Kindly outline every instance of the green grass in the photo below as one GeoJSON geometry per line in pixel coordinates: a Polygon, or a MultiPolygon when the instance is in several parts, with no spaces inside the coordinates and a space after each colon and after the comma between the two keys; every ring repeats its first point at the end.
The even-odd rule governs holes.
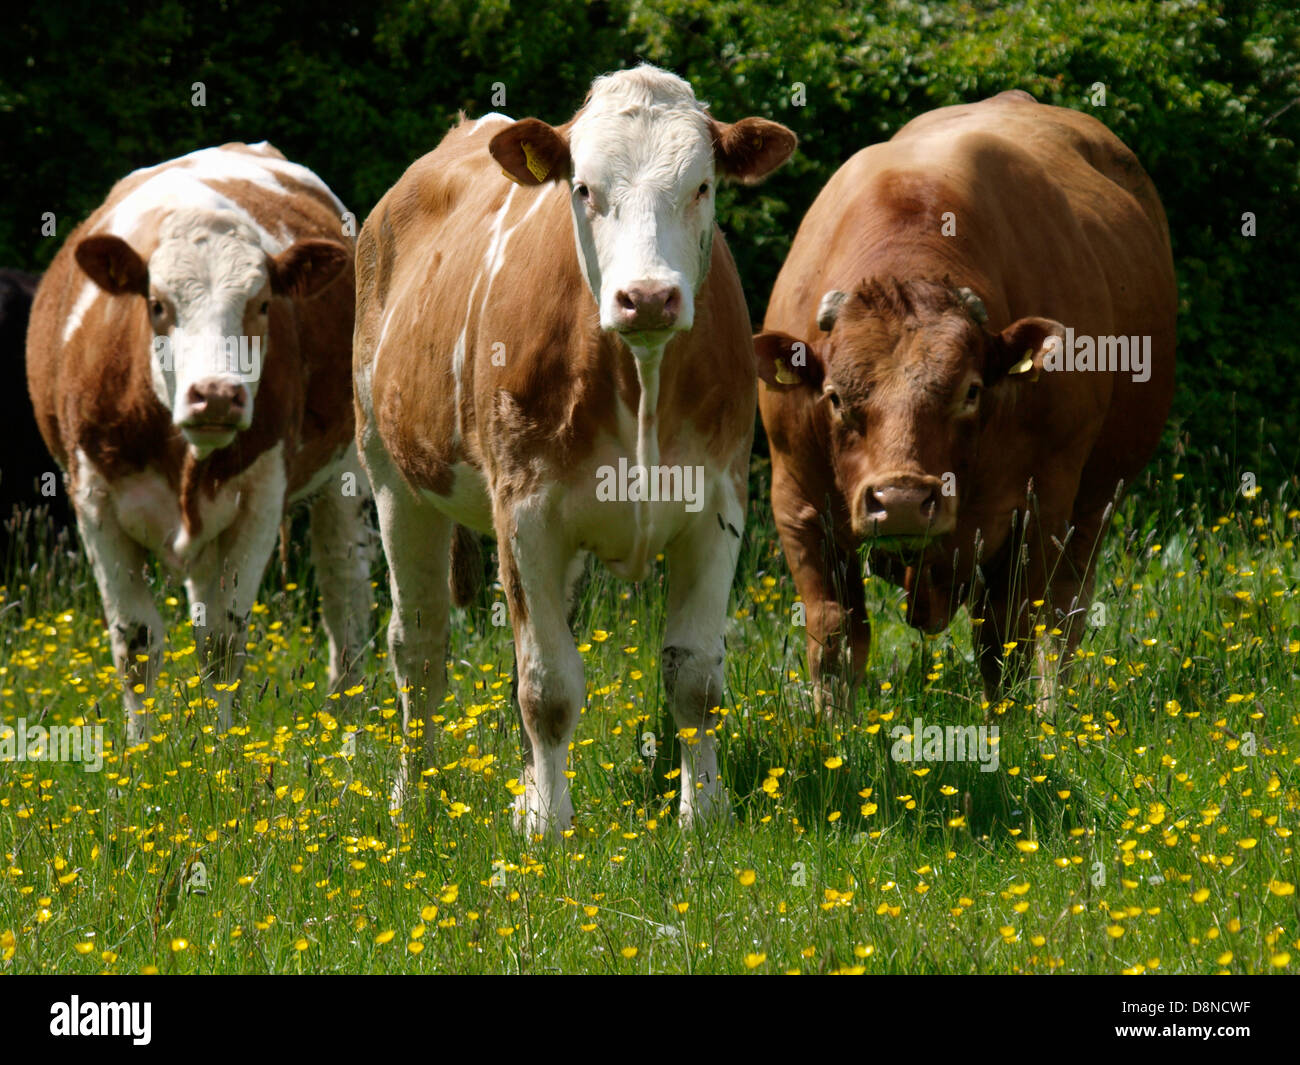
{"type": "Polygon", "coordinates": [[[870,680],[855,717],[831,727],[814,720],[791,582],[774,536],[760,462],[728,634],[728,696],[720,750],[737,822],[686,835],[676,827],[675,736],[663,712],[658,666],[665,574],[634,587],[591,569],[575,629],[587,666],[588,700],[570,757],[578,826],[562,843],[526,842],[512,832],[509,808],[520,755],[510,707],[510,632],[490,625],[491,587],[478,607],[455,614],[438,768],[425,779],[430,801],[397,830],[386,809],[399,743],[393,684],[382,652],[387,577],[376,567],[376,632],[363,693],[330,700],[310,576],[298,561],[300,587],[269,573],[249,631],[243,725],[221,736],[203,704],[179,583],[156,577],[170,631],[158,731],[147,746],[124,752],[121,704],[93,582],[80,556],[22,536],[0,603],[0,702],[5,722],[103,723],[110,749],[98,774],[73,764],[0,762],[0,969],[18,972],[747,972],[1122,972],[1300,971],[1295,828],[1300,721],[1300,521],[1295,480],[1244,499],[1229,466],[1151,472],[1122,505],[1101,557],[1099,587],[1107,623],[1087,631],[1079,674],[1051,720],[1036,716],[1027,689],[1000,716],[1000,769],[932,762],[927,770],[890,759],[890,730],[900,724],[979,723],[985,716],[964,613],[948,633],[924,639],[900,623],[900,592],[869,580],[877,621],[870,680]],[[196,857],[206,869],[206,894],[185,890],[183,872],[196,857]],[[351,756],[343,752],[348,722],[363,727],[351,756]]]}

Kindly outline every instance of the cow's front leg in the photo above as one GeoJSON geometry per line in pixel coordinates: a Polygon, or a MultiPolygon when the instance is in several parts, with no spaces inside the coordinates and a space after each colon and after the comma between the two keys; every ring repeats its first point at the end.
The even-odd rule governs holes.
{"type": "Polygon", "coordinates": [[[354,444],[347,459],[310,506],[312,558],[322,597],[322,618],[329,645],[329,679],[332,692],[352,686],[360,673],[359,667],[368,638],[371,599],[369,582],[372,536],[365,512],[370,494],[369,480],[357,461],[354,444]]]}
{"type": "Polygon", "coordinates": [[[738,558],[744,506],[728,486],[667,548],[669,591],[662,661],[665,696],[679,732],[681,747],[681,794],[680,823],[685,829],[710,819],[731,819],[728,792],[719,778],[715,732],[724,688],[724,632],[730,588],[738,558]]]}
{"type": "MultiPolygon", "coordinates": [[[[524,780],[532,776],[533,752],[528,732],[523,723],[523,716],[519,701],[519,685],[518,660],[517,655],[512,667],[511,683],[513,717],[520,726],[520,738],[524,767],[524,780]]],[[[568,630],[572,633],[574,629],[578,603],[577,591],[584,571],[587,552],[578,552],[571,561],[566,579],[566,613],[568,630]]],[[[516,804],[518,812],[523,809],[522,796],[516,804]]]]}
{"type": "Polygon", "coordinates": [[[574,814],[566,768],[569,746],[585,696],[584,669],[567,621],[568,586],[576,553],[558,534],[539,499],[534,499],[512,508],[498,507],[497,529],[502,580],[511,617],[515,643],[518,704],[524,732],[525,763],[522,782],[525,789],[515,805],[515,828],[530,835],[561,834],[571,826],[574,814]]]}
{"type": "Polygon", "coordinates": [[[1036,660],[1037,626],[1046,624],[1048,615],[1035,606],[1022,580],[1007,566],[989,575],[989,584],[972,607],[972,622],[976,628],[974,635],[976,654],[989,714],[1002,701],[1013,696],[1032,676],[1036,660]]]}
{"type": "Polygon", "coordinates": [[[114,662],[122,681],[128,747],[145,741],[150,733],[151,715],[148,704],[161,663],[165,627],[144,577],[149,558],[145,550],[126,535],[101,485],[82,485],[76,495],[76,517],[101,595],[114,662]]]}
{"type": "Polygon", "coordinates": [[[862,571],[856,552],[841,550],[814,512],[805,513],[798,518],[779,524],[781,540],[805,613],[807,657],[816,713],[821,717],[832,718],[837,712],[854,710],[855,692],[865,677],[870,641],[870,624],[867,620],[862,571]]]}
{"type": "Polygon", "coordinates": [[[282,463],[273,452],[260,460],[241,488],[240,507],[233,523],[202,550],[187,570],[186,585],[197,652],[206,688],[217,703],[219,729],[227,732],[233,723],[233,709],[245,665],[248,623],[260,584],[275,547],[285,502],[286,480],[282,463]]]}

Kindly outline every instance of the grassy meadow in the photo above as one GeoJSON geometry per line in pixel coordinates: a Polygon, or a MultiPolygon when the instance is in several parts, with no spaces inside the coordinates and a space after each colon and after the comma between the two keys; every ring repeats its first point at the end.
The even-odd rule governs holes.
{"type": "Polygon", "coordinates": [[[1120,507],[1100,561],[1098,599],[1106,608],[1079,648],[1084,659],[1052,718],[1038,717],[1029,688],[985,711],[964,612],[948,633],[924,638],[901,623],[901,592],[869,578],[876,619],[871,678],[851,720],[815,721],[791,583],[772,525],[761,458],[732,604],[720,759],[737,820],[688,835],[676,828],[678,742],[662,704],[658,665],[666,573],[632,586],[590,567],[574,631],[587,667],[588,698],[570,757],[577,827],[560,843],[521,839],[509,816],[521,758],[510,702],[511,640],[489,611],[501,589],[485,586],[479,606],[454,613],[438,764],[423,777],[428,799],[394,826],[387,805],[401,739],[393,683],[385,657],[386,571],[377,560],[373,640],[363,688],[331,698],[306,549],[295,544],[288,583],[273,564],[249,628],[240,725],[221,735],[204,700],[181,585],[158,571],[155,586],[170,628],[156,731],[147,744],[124,750],[121,699],[93,580],[79,550],[52,550],[22,531],[0,588],[0,705],[5,723],[104,724],[105,758],[99,773],[68,763],[0,761],[0,972],[312,972],[1294,973],[1300,970],[1300,873],[1293,830],[1300,817],[1300,491],[1296,480],[1241,489],[1240,470],[1214,455],[1153,466],[1120,507]],[[987,712],[1000,729],[998,771],[982,773],[977,762],[909,764],[889,757],[897,725],[983,723],[987,712]]]}

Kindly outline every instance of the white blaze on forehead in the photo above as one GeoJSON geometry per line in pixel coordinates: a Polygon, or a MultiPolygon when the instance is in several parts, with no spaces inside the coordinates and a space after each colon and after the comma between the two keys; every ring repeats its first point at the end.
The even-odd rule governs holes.
{"type": "Polygon", "coordinates": [[[233,212],[188,209],[175,211],[167,217],[159,231],[159,244],[149,263],[150,281],[174,300],[178,322],[185,323],[189,311],[209,309],[230,304],[242,322],[244,303],[266,283],[268,275],[266,255],[256,229],[239,214],[233,212]]]}
{"type": "Polygon", "coordinates": [[[688,82],[668,72],[651,68],[639,68],[603,76],[594,80],[589,97],[571,129],[570,143],[575,162],[595,163],[605,158],[601,168],[616,178],[674,184],[683,170],[693,162],[703,162],[711,169],[711,135],[708,116],[688,82]]]}

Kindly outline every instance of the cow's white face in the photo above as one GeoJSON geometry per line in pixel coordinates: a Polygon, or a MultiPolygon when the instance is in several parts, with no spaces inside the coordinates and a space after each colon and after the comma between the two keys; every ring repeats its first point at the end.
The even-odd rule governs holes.
{"type": "Polygon", "coordinates": [[[621,333],[634,352],[662,347],[672,332],[690,330],[694,320],[694,298],[708,271],[713,234],[715,169],[709,120],[691,97],[689,104],[673,103],[632,109],[615,99],[601,99],[601,107],[587,109],[571,130],[571,202],[578,253],[589,285],[599,307],[601,328],[621,333]]]}
{"type": "Polygon", "coordinates": [[[599,310],[601,328],[621,335],[638,359],[654,359],[674,333],[691,329],[694,323],[695,298],[707,275],[712,251],[715,181],[721,176],[754,183],[787,159],[795,147],[795,136],[780,124],[752,117],[730,125],[716,122],[696,99],[689,83],[666,71],[644,66],[595,79],[584,109],[567,125],[557,129],[531,117],[515,123],[493,136],[489,149],[511,178],[526,186],[551,181],[568,183],[578,257],[599,310]]]}
{"type": "Polygon", "coordinates": [[[200,457],[225,446],[252,423],[254,403],[266,350],[271,297],[269,261],[253,228],[233,214],[176,212],[163,224],[159,245],[149,263],[148,310],[155,336],[150,369],[155,392],[170,411],[174,422],[200,457]]]}
{"type": "Polygon", "coordinates": [[[101,288],[116,296],[144,296],[153,337],[148,357],[153,390],[198,459],[230,444],[253,420],[255,399],[268,351],[270,322],[275,296],[310,297],[331,283],[350,259],[350,250],[340,243],[320,239],[301,240],[277,256],[267,255],[252,224],[232,211],[184,209],[170,213],[159,228],[159,243],[147,265],[126,241],[114,235],[92,235],[82,240],[75,250],[78,263],[101,288]]]}

